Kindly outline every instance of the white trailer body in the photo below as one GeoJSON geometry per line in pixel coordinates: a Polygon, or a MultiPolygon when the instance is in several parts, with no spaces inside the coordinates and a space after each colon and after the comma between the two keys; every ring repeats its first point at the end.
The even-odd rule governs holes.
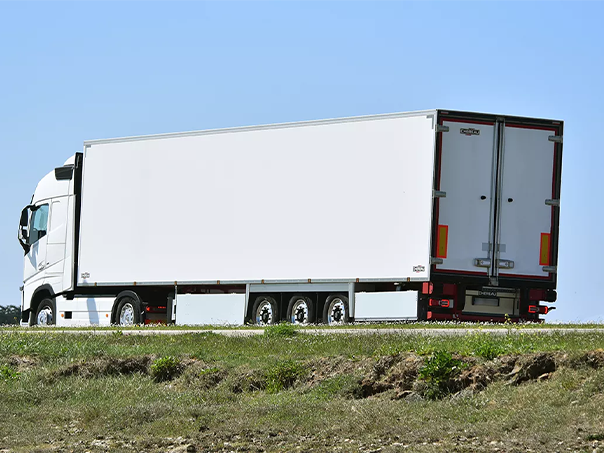
{"type": "Polygon", "coordinates": [[[501,319],[505,315],[534,320],[545,310],[537,303],[555,298],[562,122],[430,109],[430,111],[92,141],[85,142],[83,150],[40,182],[30,205],[23,210],[19,238],[26,252],[22,309],[24,323],[97,324],[164,321],[182,324],[257,322],[342,322],[352,319],[501,319]]]}
{"type": "Polygon", "coordinates": [[[283,126],[238,129],[131,139],[86,142],[84,154],[78,285],[201,283],[237,283],[377,280],[425,280],[429,277],[435,113],[380,117],[359,121],[330,121],[283,126]],[[412,222],[408,210],[415,213],[412,222]],[[405,205],[405,210],[392,208],[405,205]]]}

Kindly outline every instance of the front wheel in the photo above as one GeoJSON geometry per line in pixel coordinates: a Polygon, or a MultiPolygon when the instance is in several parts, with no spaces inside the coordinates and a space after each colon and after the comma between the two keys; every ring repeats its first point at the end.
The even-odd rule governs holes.
{"type": "Polygon", "coordinates": [[[348,297],[341,295],[330,295],[326,300],[323,312],[323,322],[328,325],[341,325],[349,322],[349,310],[348,297]]]}
{"type": "Polygon", "coordinates": [[[50,299],[43,299],[40,303],[36,312],[34,320],[35,325],[45,326],[54,325],[56,324],[56,311],[55,304],[54,300],[50,299]]]}
{"type": "Polygon", "coordinates": [[[140,302],[132,297],[124,297],[119,300],[116,312],[116,324],[123,326],[130,326],[140,324],[142,319],[140,302]]]}

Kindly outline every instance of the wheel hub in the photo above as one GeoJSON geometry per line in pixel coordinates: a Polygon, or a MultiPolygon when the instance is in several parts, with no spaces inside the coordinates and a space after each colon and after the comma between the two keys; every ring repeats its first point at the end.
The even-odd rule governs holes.
{"type": "Polygon", "coordinates": [[[37,324],[40,325],[48,325],[52,324],[52,310],[49,308],[45,308],[39,312],[37,319],[37,324]]]}
{"type": "Polygon", "coordinates": [[[272,309],[269,302],[266,302],[263,304],[258,308],[256,317],[257,323],[262,324],[270,324],[272,316],[272,309]]]}
{"type": "Polygon", "coordinates": [[[291,322],[295,324],[303,324],[308,322],[309,315],[309,311],[308,306],[305,300],[301,299],[294,304],[293,310],[293,314],[292,312],[291,322]]]}
{"type": "Polygon", "coordinates": [[[134,323],[134,309],[132,305],[130,304],[125,304],[122,308],[120,314],[120,325],[133,325],[134,323]]]}

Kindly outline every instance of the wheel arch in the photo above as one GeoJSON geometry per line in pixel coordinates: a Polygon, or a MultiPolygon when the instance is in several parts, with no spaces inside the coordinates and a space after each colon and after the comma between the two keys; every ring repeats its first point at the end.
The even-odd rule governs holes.
{"type": "Polygon", "coordinates": [[[141,307],[143,306],[143,302],[139,295],[135,291],[129,290],[126,290],[119,292],[114,301],[111,313],[111,324],[117,324],[117,308],[121,299],[125,297],[130,297],[138,301],[141,307]]]}
{"type": "Polygon", "coordinates": [[[51,299],[55,299],[55,294],[53,289],[50,284],[43,284],[34,291],[32,295],[30,300],[29,315],[29,325],[32,326],[33,324],[33,318],[34,318],[39,305],[42,301],[47,298],[51,299]]]}

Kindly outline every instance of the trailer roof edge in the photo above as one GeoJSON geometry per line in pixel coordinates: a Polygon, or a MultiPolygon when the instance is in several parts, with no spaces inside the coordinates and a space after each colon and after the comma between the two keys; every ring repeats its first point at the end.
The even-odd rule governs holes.
{"type": "Polygon", "coordinates": [[[436,115],[439,110],[436,109],[416,111],[380,114],[360,116],[328,119],[302,121],[249,126],[245,126],[181,132],[156,134],[105,139],[97,139],[84,141],[84,147],[95,145],[157,139],[178,138],[194,136],[236,132],[243,132],[295,127],[324,125],[341,123],[359,121],[368,121],[384,119],[391,119],[429,115],[436,115]]]}

